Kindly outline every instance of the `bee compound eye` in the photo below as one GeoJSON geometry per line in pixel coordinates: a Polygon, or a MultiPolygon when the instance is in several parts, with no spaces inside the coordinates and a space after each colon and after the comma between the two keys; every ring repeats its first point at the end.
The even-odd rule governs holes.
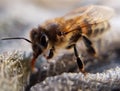
{"type": "Polygon", "coordinates": [[[47,47],[48,43],[48,37],[44,34],[43,34],[40,39],[40,43],[45,49],[47,47]]]}

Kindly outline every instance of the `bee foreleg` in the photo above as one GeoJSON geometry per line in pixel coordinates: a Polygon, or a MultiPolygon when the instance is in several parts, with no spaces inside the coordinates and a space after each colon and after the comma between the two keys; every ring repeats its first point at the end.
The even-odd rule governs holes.
{"type": "Polygon", "coordinates": [[[50,50],[49,55],[48,53],[47,59],[49,59],[53,57],[54,56],[54,52],[55,48],[53,46],[50,50]]]}
{"type": "Polygon", "coordinates": [[[86,73],[84,69],[84,65],[78,54],[78,52],[75,44],[74,47],[74,52],[77,62],[79,68],[81,72],[85,74],[86,73]]]}
{"type": "Polygon", "coordinates": [[[92,55],[95,55],[96,53],[94,47],[93,49],[92,43],[86,36],[82,35],[83,40],[87,48],[87,52],[92,55]]]}

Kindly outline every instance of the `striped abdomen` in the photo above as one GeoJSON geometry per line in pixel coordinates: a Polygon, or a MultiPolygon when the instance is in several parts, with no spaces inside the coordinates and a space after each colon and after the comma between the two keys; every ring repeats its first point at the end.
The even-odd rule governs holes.
{"type": "Polygon", "coordinates": [[[89,37],[96,37],[100,35],[106,31],[110,28],[110,25],[108,21],[103,22],[95,24],[86,26],[88,27],[82,28],[82,33],[88,36],[89,37]]]}

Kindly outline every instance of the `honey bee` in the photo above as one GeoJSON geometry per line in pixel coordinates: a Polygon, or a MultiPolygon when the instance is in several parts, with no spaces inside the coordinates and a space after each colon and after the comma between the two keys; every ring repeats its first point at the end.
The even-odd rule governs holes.
{"type": "Polygon", "coordinates": [[[76,43],[80,40],[84,40],[83,41],[86,47],[87,52],[90,54],[95,55],[96,53],[91,41],[92,38],[95,38],[103,33],[108,30],[109,30],[110,27],[109,20],[113,15],[114,14],[114,10],[111,8],[103,6],[97,5],[89,5],[91,6],[86,6],[78,8],[65,15],[61,17],[55,18],[47,21],[43,24],[42,24],[37,28],[32,29],[30,33],[30,35],[31,41],[25,38],[20,37],[12,38],[5,38],[1,40],[14,39],[23,39],[31,43],[32,44],[33,56],[31,63],[32,70],[33,68],[34,70],[34,65],[39,55],[44,54],[45,50],[49,50],[49,54],[45,57],[48,59],[52,58],[54,55],[55,50],[59,49],[60,48],[70,49],[73,48],[77,63],[79,68],[82,73],[85,73],[83,61],[80,58],[76,47],[76,43]]]}

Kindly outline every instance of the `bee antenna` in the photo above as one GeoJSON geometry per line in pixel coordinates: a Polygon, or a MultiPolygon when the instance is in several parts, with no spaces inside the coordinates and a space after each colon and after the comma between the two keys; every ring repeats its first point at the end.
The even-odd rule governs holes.
{"type": "Polygon", "coordinates": [[[3,38],[0,40],[7,40],[18,39],[22,39],[30,43],[33,43],[31,41],[23,37],[16,37],[12,38],[3,38]]]}

